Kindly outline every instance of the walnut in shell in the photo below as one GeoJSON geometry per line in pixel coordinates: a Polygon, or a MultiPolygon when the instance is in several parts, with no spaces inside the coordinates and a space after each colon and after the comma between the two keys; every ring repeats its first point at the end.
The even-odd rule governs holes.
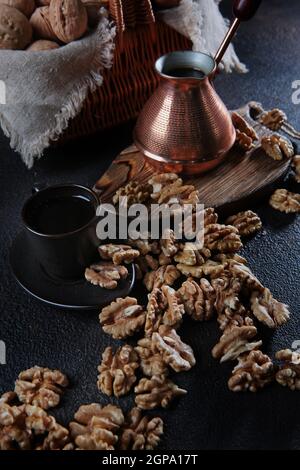
{"type": "Polygon", "coordinates": [[[276,375],[276,380],[279,384],[283,386],[287,386],[291,391],[300,390],[300,353],[286,349],[276,352],[276,359],[282,362],[276,375]]]}
{"type": "Polygon", "coordinates": [[[3,4],[14,8],[18,10],[22,13],[28,18],[30,17],[33,12],[35,8],[35,0],[0,0],[0,5],[3,4]]]}
{"type": "Polygon", "coordinates": [[[287,213],[300,213],[300,194],[290,192],[285,189],[277,189],[271,197],[269,201],[270,206],[276,210],[287,213]]]}
{"type": "Polygon", "coordinates": [[[273,159],[280,161],[285,157],[290,158],[294,156],[294,149],[292,143],[289,139],[278,134],[274,134],[262,137],[261,142],[261,146],[267,155],[273,159]]]}
{"type": "Polygon", "coordinates": [[[274,380],[275,369],[271,359],[260,351],[258,350],[254,350],[247,354],[243,355],[238,358],[238,364],[233,370],[232,375],[228,382],[229,389],[235,392],[247,391],[256,392],[257,390],[262,388],[274,380]]]}
{"type": "Polygon", "coordinates": [[[50,22],[49,13],[49,6],[45,6],[36,9],[32,15],[30,19],[30,23],[33,29],[34,34],[36,38],[49,40],[53,41],[57,41],[57,37],[53,30],[50,22]]]}
{"type": "Polygon", "coordinates": [[[138,384],[135,388],[136,397],[135,398],[135,402],[139,409],[150,410],[159,407],[167,408],[174,399],[187,393],[186,390],[180,388],[170,380],[163,376],[154,376],[150,379],[142,378],[138,384]]]}
{"type": "Polygon", "coordinates": [[[27,45],[31,42],[32,36],[32,28],[28,20],[25,15],[18,10],[12,7],[8,6],[4,4],[0,4],[0,49],[7,49],[12,50],[25,49],[27,45]]]}
{"type": "Polygon", "coordinates": [[[126,279],[128,275],[128,269],[124,266],[115,265],[111,263],[98,263],[96,264],[92,264],[90,268],[86,268],[85,272],[85,276],[86,280],[92,284],[108,289],[114,289],[118,286],[118,281],[122,279],[126,279]]]}
{"type": "Polygon", "coordinates": [[[158,350],[154,346],[152,339],[152,337],[143,338],[138,341],[138,345],[134,348],[139,356],[141,369],[144,375],[151,377],[155,375],[167,375],[167,366],[158,350]]]}
{"type": "Polygon", "coordinates": [[[188,345],[183,342],[175,330],[165,325],[160,325],[158,332],[153,332],[152,339],[153,347],[157,349],[160,353],[162,357],[164,362],[170,366],[175,372],[186,371],[190,370],[194,366],[196,362],[192,348],[188,345]]]}
{"type": "Polygon", "coordinates": [[[99,12],[102,5],[103,7],[103,0],[81,0],[87,11],[89,25],[93,27],[96,26],[99,21],[99,12]]]}
{"type": "Polygon", "coordinates": [[[277,301],[273,296],[269,289],[265,288],[263,292],[253,291],[251,298],[251,309],[253,314],[259,321],[263,323],[270,328],[275,328],[284,324],[289,320],[290,316],[288,306],[282,303],[277,301]]]}
{"type": "Polygon", "coordinates": [[[43,39],[33,42],[27,49],[27,51],[36,52],[47,51],[55,49],[57,49],[60,47],[56,42],[48,40],[41,40],[43,39]]]}
{"type": "Polygon", "coordinates": [[[124,298],[118,298],[109,305],[103,308],[99,316],[99,319],[105,333],[111,334],[114,339],[121,339],[132,335],[143,327],[145,322],[145,313],[143,307],[137,304],[137,300],[135,298],[128,297],[124,298]]]}
{"type": "Polygon", "coordinates": [[[24,403],[34,405],[46,410],[58,405],[64,388],[68,386],[68,380],[66,376],[58,370],[53,370],[46,368],[36,366],[20,373],[15,383],[15,391],[20,401],[24,403]]]}
{"type": "Polygon", "coordinates": [[[120,450],[153,450],[159,444],[161,435],[163,434],[163,422],[161,418],[155,417],[143,416],[141,410],[135,406],[127,415],[124,425],[122,426],[119,441],[119,446],[120,450]]]}
{"type": "Polygon", "coordinates": [[[232,225],[238,229],[240,236],[247,236],[255,233],[262,229],[262,223],[258,215],[249,209],[248,211],[240,212],[228,218],[225,223],[228,225],[232,225]]]}
{"type": "Polygon", "coordinates": [[[244,118],[237,113],[233,111],[232,118],[233,124],[236,130],[236,142],[243,150],[247,151],[251,150],[254,146],[254,142],[258,140],[258,136],[256,132],[253,127],[249,124],[247,122],[244,118]]]}
{"type": "Polygon", "coordinates": [[[49,17],[52,28],[57,37],[64,43],[68,43],[80,38],[86,33],[88,25],[88,18],[86,9],[80,0],[51,0],[49,8],[49,17]]]}
{"type": "Polygon", "coordinates": [[[229,360],[233,360],[237,359],[240,355],[244,353],[252,350],[257,349],[262,345],[262,341],[248,342],[255,337],[257,333],[256,327],[252,326],[246,326],[238,327],[234,326],[233,328],[226,330],[220,339],[219,343],[216,344],[212,351],[212,354],[215,359],[220,359],[221,363],[229,360]]]}
{"type": "Polygon", "coordinates": [[[287,115],[281,110],[277,108],[270,110],[262,113],[259,117],[259,122],[268,128],[273,131],[279,131],[283,125],[287,120],[287,115]]]}
{"type": "Polygon", "coordinates": [[[78,449],[85,450],[114,450],[118,440],[118,432],[124,421],[124,417],[121,409],[117,406],[109,405],[103,407],[99,404],[93,403],[88,405],[82,405],[75,414],[74,417],[75,421],[71,422],[69,426],[72,438],[73,438],[78,449]]]}
{"type": "Polygon", "coordinates": [[[122,396],[128,393],[136,380],[135,370],[139,367],[138,356],[134,349],[129,345],[124,345],[117,350],[114,355],[112,347],[107,347],[103,353],[101,365],[98,368],[99,373],[97,385],[102,392],[109,396],[114,395],[118,397],[122,396]]]}
{"type": "Polygon", "coordinates": [[[115,265],[119,265],[123,263],[123,262],[127,264],[132,262],[141,255],[140,254],[139,251],[132,248],[131,246],[122,244],[104,244],[106,245],[101,245],[98,249],[101,259],[106,260],[112,260],[115,265]]]}
{"type": "Polygon", "coordinates": [[[206,278],[201,278],[198,284],[193,278],[188,278],[188,280],[184,282],[178,291],[178,294],[184,306],[185,312],[192,317],[195,321],[205,321],[210,319],[214,313],[215,293],[214,289],[206,278]]]}
{"type": "Polygon", "coordinates": [[[234,252],[240,250],[243,245],[240,238],[239,233],[237,228],[230,225],[212,224],[205,227],[204,234],[204,246],[210,250],[219,252],[223,253],[230,252],[234,252]]]}

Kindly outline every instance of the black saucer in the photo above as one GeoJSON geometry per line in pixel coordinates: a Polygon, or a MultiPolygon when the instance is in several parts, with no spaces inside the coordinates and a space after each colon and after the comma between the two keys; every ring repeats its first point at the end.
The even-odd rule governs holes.
{"type": "Polygon", "coordinates": [[[104,289],[98,286],[93,286],[84,279],[73,281],[69,281],[53,279],[44,271],[42,267],[27,248],[27,240],[24,231],[15,238],[10,251],[10,262],[14,275],[21,286],[30,294],[42,301],[55,306],[72,309],[95,309],[100,308],[108,304],[118,297],[124,297],[130,294],[133,287],[135,279],[135,270],[133,264],[127,266],[129,275],[126,280],[121,280],[118,285],[117,289],[112,290],[104,289]]]}

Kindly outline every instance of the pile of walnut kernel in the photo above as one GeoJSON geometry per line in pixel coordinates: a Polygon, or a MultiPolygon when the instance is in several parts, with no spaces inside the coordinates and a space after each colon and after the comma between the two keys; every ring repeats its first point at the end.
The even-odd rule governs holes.
{"type": "MultiPolygon", "coordinates": [[[[110,283],[125,275],[126,263],[134,262],[139,278],[149,292],[147,305],[143,305],[134,297],[119,298],[102,309],[99,318],[103,331],[117,340],[126,340],[130,337],[129,342],[107,347],[103,352],[96,386],[102,393],[119,398],[134,391],[135,407],[125,415],[118,405],[93,403],[80,406],[67,428],[61,425],[49,414],[49,409],[58,405],[62,394],[68,385],[68,378],[59,371],[36,366],[20,374],[15,384],[15,390],[4,394],[0,400],[0,449],[73,450],[126,450],[153,449],[158,445],[163,432],[163,420],[159,417],[148,416],[144,411],[168,407],[172,401],[188,393],[174,382],[174,374],[192,369],[196,362],[192,348],[180,338],[180,326],[187,315],[195,322],[216,321],[220,331],[220,339],[212,350],[213,357],[221,362],[235,361],[228,386],[233,392],[248,391],[255,392],[273,381],[292,390],[300,390],[300,355],[288,349],[276,352],[276,363],[262,351],[262,342],[257,336],[257,322],[274,329],[286,323],[290,315],[287,306],[275,299],[269,289],[263,286],[238,253],[242,245],[241,237],[252,235],[263,227],[258,216],[250,210],[231,216],[222,224],[218,222],[218,216],[212,207],[204,211],[204,247],[198,250],[194,244],[177,241],[171,229],[161,240],[130,240],[124,245],[100,245],[99,252],[102,261],[90,268],[91,282],[101,285],[104,277],[110,283]]],[[[132,204],[148,197],[152,200],[167,203],[190,201],[197,204],[198,192],[192,185],[186,185],[175,173],[152,176],[147,185],[131,185],[120,190],[114,199],[117,204],[119,195],[128,194],[132,204]]]]}
{"type": "MultiPolygon", "coordinates": [[[[198,322],[216,319],[221,333],[220,340],[212,350],[212,356],[220,361],[238,361],[227,384],[232,391],[256,391],[274,380],[293,389],[299,388],[299,369],[296,359],[279,351],[278,358],[285,361],[278,368],[267,355],[262,352],[262,342],[257,336],[257,322],[274,329],[288,322],[290,314],[287,306],[275,299],[269,289],[263,286],[247,265],[247,261],[237,253],[242,246],[241,238],[254,234],[263,227],[258,215],[249,210],[230,217],[222,225],[218,221],[218,216],[213,208],[205,208],[204,213],[204,246],[200,249],[190,242],[177,241],[172,230],[168,230],[159,242],[149,239],[129,240],[127,245],[105,245],[100,248],[104,261],[110,252],[110,258],[117,266],[126,259],[126,253],[132,253],[127,259],[134,262],[140,280],[149,292],[147,305],[140,304],[138,299],[130,297],[120,298],[101,310],[99,318],[103,331],[117,340],[124,340],[139,333],[137,342],[122,345],[115,349],[111,346],[105,349],[99,366],[98,387],[106,395],[120,397],[134,391],[136,407],[146,410],[169,406],[172,400],[187,393],[176,385],[173,379],[175,372],[188,371],[195,365],[196,359],[190,346],[182,341],[179,331],[181,323],[187,315],[198,322]]],[[[146,184],[131,183],[117,192],[113,203],[118,204],[120,197],[126,195],[131,204],[149,200],[149,184],[152,189],[150,196],[153,201],[168,204],[176,202],[180,204],[188,199],[196,205],[198,196],[197,190],[191,185],[187,185],[174,173],[153,176],[146,184]]]]}

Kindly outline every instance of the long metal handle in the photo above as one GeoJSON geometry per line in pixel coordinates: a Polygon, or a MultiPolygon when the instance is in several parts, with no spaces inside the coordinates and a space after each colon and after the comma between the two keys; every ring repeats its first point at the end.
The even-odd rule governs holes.
{"type": "Polygon", "coordinates": [[[235,18],[220,47],[215,57],[215,60],[218,65],[222,59],[228,47],[237,31],[242,21],[248,21],[254,16],[258,9],[262,1],[263,0],[235,0],[233,3],[233,11],[235,18]]]}

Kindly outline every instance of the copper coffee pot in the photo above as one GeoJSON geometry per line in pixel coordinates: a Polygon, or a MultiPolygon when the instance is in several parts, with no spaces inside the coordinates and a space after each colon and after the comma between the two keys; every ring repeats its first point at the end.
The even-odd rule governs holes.
{"type": "Polygon", "coordinates": [[[159,171],[173,171],[177,173],[194,174],[203,173],[216,167],[224,158],[234,143],[236,135],[229,112],[215,90],[212,83],[217,67],[240,23],[253,17],[262,0],[235,0],[233,8],[235,19],[215,57],[199,52],[186,51],[170,53],[158,59],[155,65],[156,72],[161,76],[161,84],[145,105],[138,119],[134,132],[135,144],[159,171]]]}

